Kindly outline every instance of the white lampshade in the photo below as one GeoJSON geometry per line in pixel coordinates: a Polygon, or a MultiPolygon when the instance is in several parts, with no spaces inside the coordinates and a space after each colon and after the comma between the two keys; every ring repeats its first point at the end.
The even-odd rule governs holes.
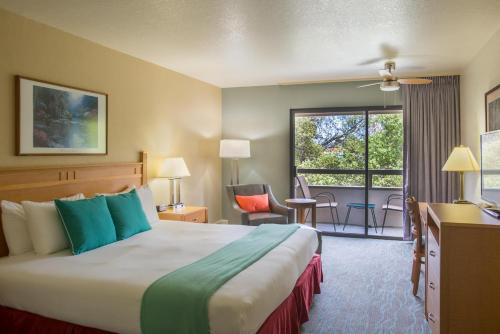
{"type": "Polygon", "coordinates": [[[462,145],[454,148],[445,164],[442,169],[442,171],[448,171],[465,172],[476,171],[481,170],[469,147],[468,147],[462,145]]]}
{"type": "Polygon", "coordinates": [[[247,140],[224,139],[220,141],[220,158],[250,158],[250,142],[251,141],[247,140]]]}
{"type": "Polygon", "coordinates": [[[187,167],[183,158],[181,157],[177,157],[173,158],[169,158],[165,159],[160,169],[158,176],[168,178],[178,178],[190,176],[190,173],[187,167]]]}

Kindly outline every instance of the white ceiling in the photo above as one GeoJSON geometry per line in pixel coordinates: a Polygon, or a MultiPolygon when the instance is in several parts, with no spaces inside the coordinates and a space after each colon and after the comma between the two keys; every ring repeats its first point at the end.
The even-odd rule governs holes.
{"type": "Polygon", "coordinates": [[[43,0],[0,0],[0,7],[123,52],[216,85],[220,87],[263,85],[291,82],[372,78],[383,65],[383,61],[366,64],[369,60],[386,55],[396,59],[400,74],[433,74],[458,73],[500,27],[500,0],[266,0],[43,0]]]}

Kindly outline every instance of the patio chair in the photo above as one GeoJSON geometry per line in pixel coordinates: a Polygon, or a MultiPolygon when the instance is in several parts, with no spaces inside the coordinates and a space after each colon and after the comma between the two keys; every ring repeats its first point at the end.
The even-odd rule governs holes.
{"type": "MultiPolygon", "coordinates": [[[[402,194],[390,194],[387,198],[386,200],[386,204],[382,205],[382,210],[384,210],[385,211],[383,221],[382,227],[382,231],[381,233],[383,234],[385,224],[388,211],[389,211],[403,212],[403,206],[395,205],[393,201],[401,201],[401,205],[404,198],[402,194]]],[[[400,202],[396,203],[397,204],[400,202]]]]}
{"type": "MultiPolygon", "coordinates": [[[[323,199],[327,201],[319,202],[315,205],[317,209],[325,208],[329,208],[334,230],[336,232],[336,226],[334,218],[334,210],[337,218],[337,222],[340,223],[340,221],[337,208],[338,204],[333,193],[329,192],[322,192],[312,196],[307,182],[304,176],[297,176],[296,178],[298,182],[304,197],[310,199],[323,199]]],[[[306,220],[309,213],[309,210],[306,217],[306,220]]]]}

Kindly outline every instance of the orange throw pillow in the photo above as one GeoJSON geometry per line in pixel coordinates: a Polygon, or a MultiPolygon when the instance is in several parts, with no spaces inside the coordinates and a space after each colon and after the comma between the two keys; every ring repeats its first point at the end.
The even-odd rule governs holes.
{"type": "Polygon", "coordinates": [[[241,209],[251,213],[256,212],[268,212],[270,211],[268,194],[263,194],[261,195],[244,196],[238,195],[235,196],[237,202],[241,209]]]}

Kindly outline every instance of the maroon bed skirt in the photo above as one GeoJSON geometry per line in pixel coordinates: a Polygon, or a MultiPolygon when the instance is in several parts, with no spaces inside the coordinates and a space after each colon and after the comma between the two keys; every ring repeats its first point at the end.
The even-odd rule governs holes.
{"type": "Polygon", "coordinates": [[[322,264],[320,255],[316,254],[312,259],[297,281],[292,293],[286,298],[284,302],[274,310],[266,320],[259,330],[257,334],[296,334],[300,333],[300,328],[301,324],[309,320],[309,311],[313,301],[314,294],[320,294],[320,284],[323,280],[322,264]]]}
{"type": "MultiPolygon", "coordinates": [[[[269,316],[259,330],[258,334],[299,334],[301,324],[309,320],[309,310],[312,304],[314,294],[320,294],[320,283],[323,279],[321,257],[315,254],[311,261],[297,281],[292,293],[269,316]]],[[[0,325],[1,333],[17,334],[109,334],[109,332],[73,324],[6,307],[0,306],[0,325]]]]}

